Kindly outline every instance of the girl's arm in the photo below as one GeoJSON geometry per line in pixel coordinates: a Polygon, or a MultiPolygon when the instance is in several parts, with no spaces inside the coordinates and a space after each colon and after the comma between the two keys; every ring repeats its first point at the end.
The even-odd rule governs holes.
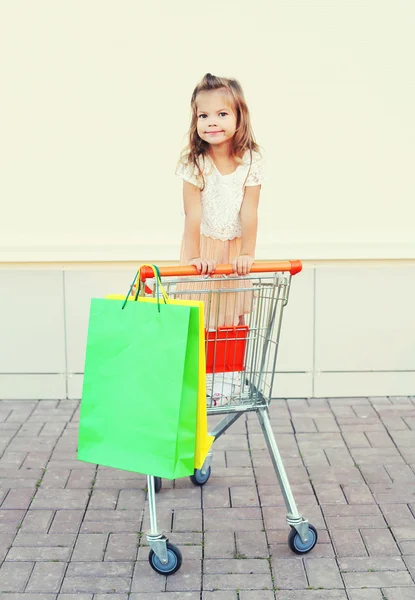
{"type": "Polygon", "coordinates": [[[207,260],[200,256],[200,226],[202,214],[202,209],[200,193],[200,189],[196,186],[184,180],[183,189],[183,197],[185,217],[184,240],[184,244],[186,259],[190,265],[194,265],[202,275],[207,275],[212,274],[216,266],[215,261],[207,260]]]}
{"type": "Polygon", "coordinates": [[[249,186],[245,187],[245,192],[243,201],[240,212],[242,235],[242,245],[240,255],[233,263],[233,267],[236,273],[241,276],[248,274],[254,261],[257,235],[258,221],[258,208],[261,186],[249,186]]]}

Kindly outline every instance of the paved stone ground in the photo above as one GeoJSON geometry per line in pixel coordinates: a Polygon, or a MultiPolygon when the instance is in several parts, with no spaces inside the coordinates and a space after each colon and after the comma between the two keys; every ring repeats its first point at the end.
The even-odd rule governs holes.
{"type": "Polygon", "coordinates": [[[302,558],[289,553],[284,505],[255,415],[245,416],[217,442],[212,477],[204,489],[194,487],[189,480],[166,482],[157,500],[161,527],[183,551],[183,568],[168,579],[151,571],[144,534],[149,524],[144,477],[76,461],[78,401],[2,401],[0,407],[0,597],[5,600],[302,600],[415,600],[415,398],[368,398],[275,401],[270,415],[297,502],[303,512],[319,530],[319,544],[312,553],[302,558]]]}

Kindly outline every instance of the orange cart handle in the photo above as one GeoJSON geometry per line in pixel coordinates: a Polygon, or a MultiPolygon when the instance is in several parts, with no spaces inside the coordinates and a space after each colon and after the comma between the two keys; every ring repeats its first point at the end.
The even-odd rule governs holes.
{"type": "MultiPolygon", "coordinates": [[[[302,262],[298,260],[286,261],[254,262],[251,268],[251,273],[285,272],[289,272],[294,275],[302,271],[302,262]]],[[[197,276],[199,273],[195,266],[173,266],[169,267],[159,267],[160,277],[176,277],[197,276]]],[[[217,265],[214,275],[230,275],[234,273],[232,265],[217,265]]],[[[154,274],[150,267],[143,266],[141,269],[141,280],[144,281],[147,279],[153,278],[154,274]]]]}

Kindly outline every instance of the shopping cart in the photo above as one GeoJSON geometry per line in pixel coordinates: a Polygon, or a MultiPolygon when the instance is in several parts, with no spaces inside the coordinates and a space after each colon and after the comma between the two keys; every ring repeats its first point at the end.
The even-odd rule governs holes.
{"type": "MultiPolygon", "coordinates": [[[[166,267],[159,270],[169,297],[203,300],[205,304],[207,395],[207,414],[224,416],[210,433],[216,440],[224,433],[245,413],[255,412],[258,417],[287,509],[287,522],[290,528],[288,539],[289,548],[296,554],[305,554],[312,550],[317,542],[317,531],[298,511],[271,426],[268,409],[272,394],[283,311],[288,301],[292,277],[303,269],[300,261],[283,261],[279,262],[255,262],[248,277],[234,277],[230,264],[216,267],[214,278],[199,276],[195,267],[166,267]],[[246,313],[242,319],[238,317],[242,304],[246,313]]],[[[151,531],[146,536],[150,547],[149,562],[154,570],[165,575],[173,574],[180,568],[182,561],[180,550],[175,546],[158,530],[156,510],[156,494],[162,488],[162,479],[148,475],[148,494],[151,531]]],[[[203,486],[210,479],[212,464],[212,452],[209,453],[201,469],[195,471],[191,478],[194,485],[203,486]]],[[[144,283],[153,277],[153,269],[142,266],[141,278],[144,283]]],[[[141,289],[156,295],[157,285],[153,292],[146,284],[141,289]]]]}

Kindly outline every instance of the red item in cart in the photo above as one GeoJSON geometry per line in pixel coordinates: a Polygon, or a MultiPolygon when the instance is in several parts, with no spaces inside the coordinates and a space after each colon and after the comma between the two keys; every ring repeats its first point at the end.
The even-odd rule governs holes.
{"type": "Polygon", "coordinates": [[[212,331],[206,331],[206,339],[207,343],[206,356],[206,373],[236,372],[245,370],[245,357],[246,345],[249,332],[249,327],[245,325],[231,327],[220,327],[216,330],[212,331]]]}

